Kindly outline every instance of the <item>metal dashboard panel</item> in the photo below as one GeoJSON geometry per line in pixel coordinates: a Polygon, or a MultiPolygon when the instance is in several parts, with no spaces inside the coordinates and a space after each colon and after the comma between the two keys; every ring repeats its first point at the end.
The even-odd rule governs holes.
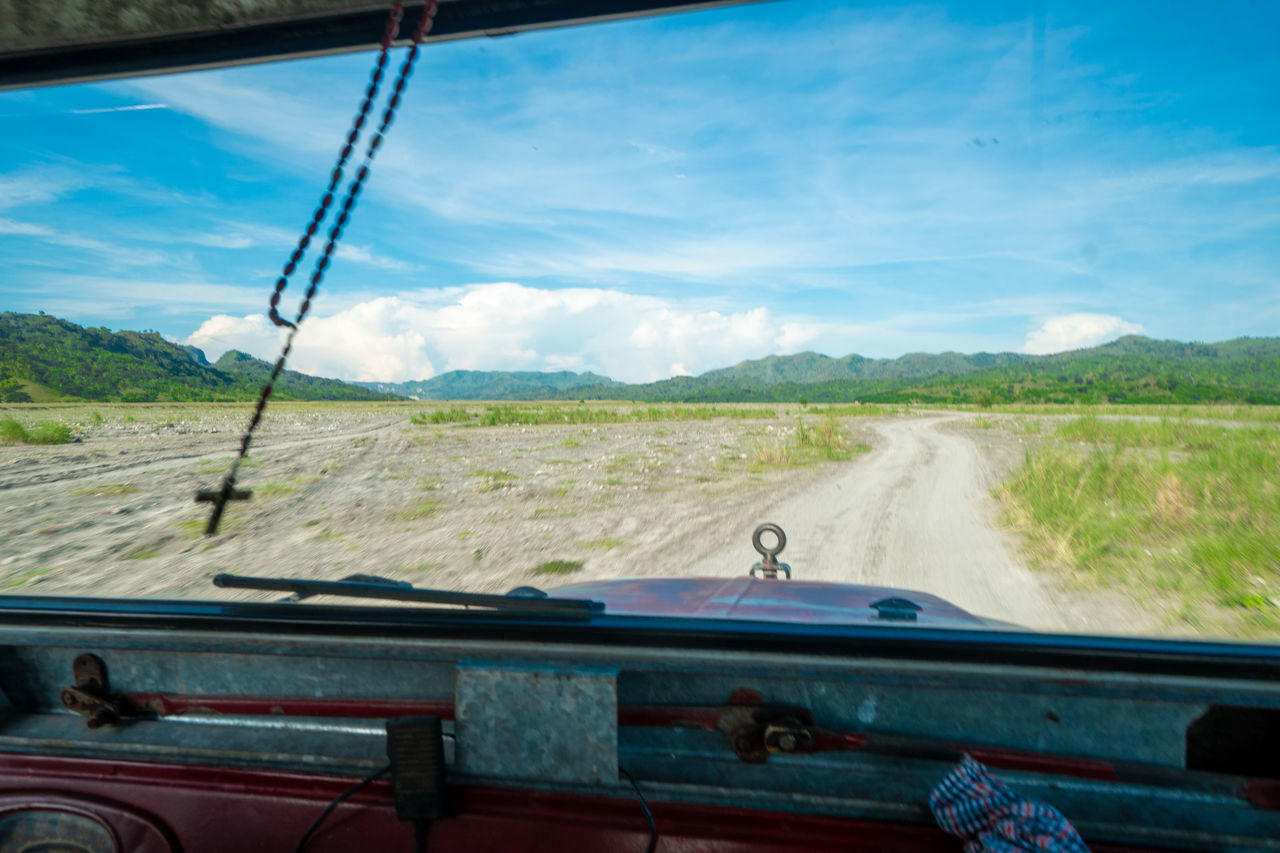
{"type": "Polygon", "coordinates": [[[458,744],[456,770],[471,776],[515,780],[617,785],[618,776],[617,680],[614,672],[596,669],[531,669],[490,666],[459,666],[456,677],[455,710],[458,744]]]}

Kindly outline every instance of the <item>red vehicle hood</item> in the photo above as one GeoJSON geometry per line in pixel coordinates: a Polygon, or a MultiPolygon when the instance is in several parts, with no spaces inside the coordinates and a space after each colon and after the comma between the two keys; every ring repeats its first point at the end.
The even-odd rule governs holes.
{"type": "Polygon", "coordinates": [[[885,587],[805,581],[769,580],[742,576],[729,578],[717,577],[647,578],[578,583],[551,590],[556,597],[593,599],[605,603],[607,613],[833,624],[869,623],[899,626],[912,625],[942,627],[1017,627],[1008,624],[978,617],[940,598],[925,593],[885,587]],[[899,598],[919,607],[914,621],[893,618],[893,611],[904,612],[904,607],[891,604],[878,609],[872,605],[899,598]]]}

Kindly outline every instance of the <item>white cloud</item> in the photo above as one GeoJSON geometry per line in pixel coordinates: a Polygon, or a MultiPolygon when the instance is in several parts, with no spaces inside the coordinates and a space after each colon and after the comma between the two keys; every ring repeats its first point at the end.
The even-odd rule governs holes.
{"type": "Polygon", "coordinates": [[[1128,334],[1140,334],[1144,332],[1142,325],[1125,321],[1118,316],[1088,313],[1076,313],[1052,317],[1045,321],[1040,328],[1029,333],[1023,351],[1032,354],[1049,354],[1094,346],[1128,334]]]}
{"type": "Polygon", "coordinates": [[[150,103],[125,106],[102,108],[71,110],[68,113],[80,115],[137,111],[143,111],[168,108],[168,104],[158,103],[150,103]]]}
{"type": "Polygon", "coordinates": [[[0,234],[8,235],[46,237],[51,234],[50,229],[35,224],[13,220],[5,218],[0,218],[0,234]]]}
{"type": "Polygon", "coordinates": [[[417,269],[416,265],[374,254],[369,247],[350,244],[340,244],[334,253],[337,259],[361,263],[379,269],[398,271],[409,271],[417,269]]]}
{"type": "Polygon", "coordinates": [[[58,167],[47,167],[0,174],[0,210],[53,201],[84,187],[87,181],[83,175],[77,174],[75,170],[58,167]]]}
{"type": "MultiPolygon", "coordinates": [[[[679,373],[698,372],[788,349],[788,343],[817,334],[797,335],[792,325],[777,320],[763,306],[732,314],[692,309],[659,298],[601,289],[539,289],[506,282],[451,289],[443,301],[439,294],[374,298],[325,317],[309,318],[299,333],[290,366],[305,373],[368,381],[398,381],[427,378],[439,371],[458,369],[499,370],[593,370],[624,381],[651,381],[679,373]]],[[[270,359],[278,349],[281,335],[261,314],[238,317],[223,314],[210,318],[182,342],[201,347],[212,360],[232,347],[270,359]]]]}
{"type": "Polygon", "coordinates": [[[162,253],[82,236],[66,230],[51,228],[37,224],[4,218],[0,218],[0,235],[10,235],[32,237],[53,245],[82,250],[99,255],[103,260],[120,267],[171,265],[173,259],[162,253]]]}
{"type": "Polygon", "coordinates": [[[195,235],[189,238],[189,242],[198,245],[223,249],[245,249],[252,248],[255,244],[254,238],[242,233],[210,233],[195,235]]]}

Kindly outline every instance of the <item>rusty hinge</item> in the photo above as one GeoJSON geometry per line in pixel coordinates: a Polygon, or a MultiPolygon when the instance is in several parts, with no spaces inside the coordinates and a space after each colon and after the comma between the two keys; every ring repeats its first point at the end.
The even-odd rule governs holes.
{"type": "Polygon", "coordinates": [[[64,688],[60,695],[62,703],[69,709],[86,717],[88,727],[92,729],[107,725],[115,725],[124,717],[137,715],[132,702],[125,696],[111,693],[104,662],[96,655],[85,653],[76,657],[73,662],[74,686],[64,688]]]}
{"type": "Polygon", "coordinates": [[[764,763],[774,754],[805,754],[835,750],[858,749],[867,742],[865,734],[833,732],[817,727],[812,712],[804,707],[766,704],[762,696],[754,690],[745,688],[733,691],[727,704],[718,710],[716,728],[728,736],[732,749],[740,760],[750,763],[764,763]]]}
{"type": "Polygon", "coordinates": [[[748,689],[738,689],[730,696],[729,703],[720,709],[717,728],[728,736],[733,750],[740,760],[751,763],[764,763],[772,753],[806,753],[814,750],[815,742],[814,720],[811,712],[803,707],[768,705],[756,691],[748,689]]]}

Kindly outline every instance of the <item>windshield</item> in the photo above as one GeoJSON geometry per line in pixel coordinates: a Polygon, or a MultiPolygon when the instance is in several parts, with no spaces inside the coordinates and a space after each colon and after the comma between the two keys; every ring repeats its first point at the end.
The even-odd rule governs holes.
{"type": "MultiPolygon", "coordinates": [[[[368,143],[358,143],[279,304],[292,321],[320,258],[324,275],[233,484],[226,477],[289,329],[268,319],[268,300],[316,208],[370,76],[372,53],[0,93],[0,299],[0,588],[11,594],[274,601],[280,593],[212,585],[218,574],[337,580],[356,574],[440,590],[503,593],[520,586],[604,602],[610,613],[970,627],[1013,625],[1044,631],[1273,639],[1280,635],[1280,345],[1280,135],[1276,5],[1040,4],[853,5],[798,0],[425,46],[339,242],[322,248],[368,143]],[[782,526],[791,578],[752,577],[752,532],[764,521],[782,526]]],[[[364,131],[369,140],[406,50],[395,48],[364,131]]]]}

